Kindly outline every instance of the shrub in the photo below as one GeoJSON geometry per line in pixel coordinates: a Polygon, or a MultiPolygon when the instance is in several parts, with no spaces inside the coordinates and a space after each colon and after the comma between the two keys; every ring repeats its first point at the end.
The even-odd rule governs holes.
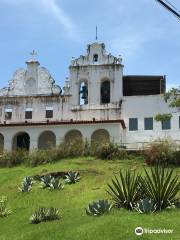
{"type": "Polygon", "coordinates": [[[21,187],[22,188],[19,187],[18,189],[22,192],[29,192],[31,190],[33,182],[33,179],[32,178],[28,176],[29,177],[25,177],[22,182],[21,187]]]}
{"type": "Polygon", "coordinates": [[[170,164],[176,164],[177,160],[176,159],[178,155],[176,157],[175,150],[175,144],[168,140],[163,140],[160,142],[156,143],[152,143],[149,148],[144,151],[145,158],[145,162],[149,165],[161,164],[162,165],[166,166],[170,164]]]}
{"type": "Polygon", "coordinates": [[[120,169],[119,176],[117,176],[115,175],[113,179],[112,177],[112,183],[110,184],[108,184],[108,191],[107,191],[110,195],[111,196],[115,207],[119,207],[117,208],[123,207],[129,210],[132,210],[135,205],[140,198],[139,192],[138,190],[140,178],[140,176],[136,174],[136,173],[129,170],[127,170],[124,172],[123,173],[120,169]]]}
{"type": "Polygon", "coordinates": [[[86,210],[86,214],[92,216],[99,216],[105,213],[106,213],[110,212],[112,208],[112,204],[107,201],[109,200],[98,200],[97,202],[93,202],[89,204],[87,209],[86,210]]]}
{"type": "Polygon", "coordinates": [[[58,220],[60,218],[59,211],[57,208],[51,207],[49,208],[41,207],[37,209],[30,218],[30,223],[35,224],[37,224],[43,221],[49,221],[58,220]]]}
{"type": "Polygon", "coordinates": [[[11,210],[7,208],[7,197],[5,196],[0,196],[0,217],[5,217],[12,213],[12,211],[11,210]]]}
{"type": "Polygon", "coordinates": [[[156,210],[162,210],[176,203],[179,199],[177,196],[179,192],[180,187],[180,183],[178,177],[173,175],[174,174],[173,169],[166,169],[163,167],[157,165],[153,169],[152,167],[149,174],[145,168],[145,177],[141,177],[141,187],[143,188],[147,198],[152,200],[155,205],[156,203],[156,210]]]}
{"type": "Polygon", "coordinates": [[[26,162],[27,160],[28,162],[28,152],[25,150],[18,150],[16,151],[8,152],[4,152],[0,157],[0,166],[3,167],[11,167],[19,165],[26,162]]]}
{"type": "Polygon", "coordinates": [[[92,155],[94,155],[101,159],[106,159],[110,160],[117,159],[127,159],[128,157],[127,151],[116,144],[112,143],[103,143],[105,144],[101,144],[92,146],[93,151],[92,155]]]}
{"type": "Polygon", "coordinates": [[[50,184],[53,177],[50,175],[44,175],[44,176],[40,178],[41,184],[42,184],[42,188],[46,188],[50,187],[50,184]]]}

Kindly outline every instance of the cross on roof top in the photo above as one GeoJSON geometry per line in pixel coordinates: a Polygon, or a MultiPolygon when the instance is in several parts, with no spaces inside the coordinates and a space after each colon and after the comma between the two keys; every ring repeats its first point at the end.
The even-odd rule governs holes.
{"type": "Polygon", "coordinates": [[[35,57],[37,54],[38,53],[34,50],[29,54],[33,57],[35,57]]]}

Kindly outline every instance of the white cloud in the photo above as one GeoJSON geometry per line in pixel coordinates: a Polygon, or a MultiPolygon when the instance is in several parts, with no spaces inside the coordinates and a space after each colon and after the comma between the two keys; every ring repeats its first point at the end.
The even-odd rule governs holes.
{"type": "Polygon", "coordinates": [[[0,4],[1,3],[9,5],[19,6],[23,4],[24,5],[32,5],[38,8],[38,10],[48,15],[53,19],[54,18],[59,23],[66,33],[68,37],[73,38],[77,38],[76,34],[77,30],[77,27],[74,22],[71,18],[63,9],[60,5],[59,1],[55,0],[0,0],[0,4]]]}

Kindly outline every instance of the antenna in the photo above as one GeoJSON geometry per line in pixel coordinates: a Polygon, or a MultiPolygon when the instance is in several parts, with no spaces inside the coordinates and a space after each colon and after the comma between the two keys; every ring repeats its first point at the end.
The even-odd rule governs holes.
{"type": "Polygon", "coordinates": [[[96,42],[98,39],[98,29],[96,25],[96,42]]]}

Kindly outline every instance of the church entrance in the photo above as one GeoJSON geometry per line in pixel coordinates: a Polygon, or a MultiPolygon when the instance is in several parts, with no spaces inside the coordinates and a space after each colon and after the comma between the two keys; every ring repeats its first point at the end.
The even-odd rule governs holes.
{"type": "Polygon", "coordinates": [[[30,139],[29,135],[25,132],[20,132],[22,133],[19,133],[14,136],[13,143],[13,150],[17,150],[22,149],[29,151],[30,145],[30,139]]]}

